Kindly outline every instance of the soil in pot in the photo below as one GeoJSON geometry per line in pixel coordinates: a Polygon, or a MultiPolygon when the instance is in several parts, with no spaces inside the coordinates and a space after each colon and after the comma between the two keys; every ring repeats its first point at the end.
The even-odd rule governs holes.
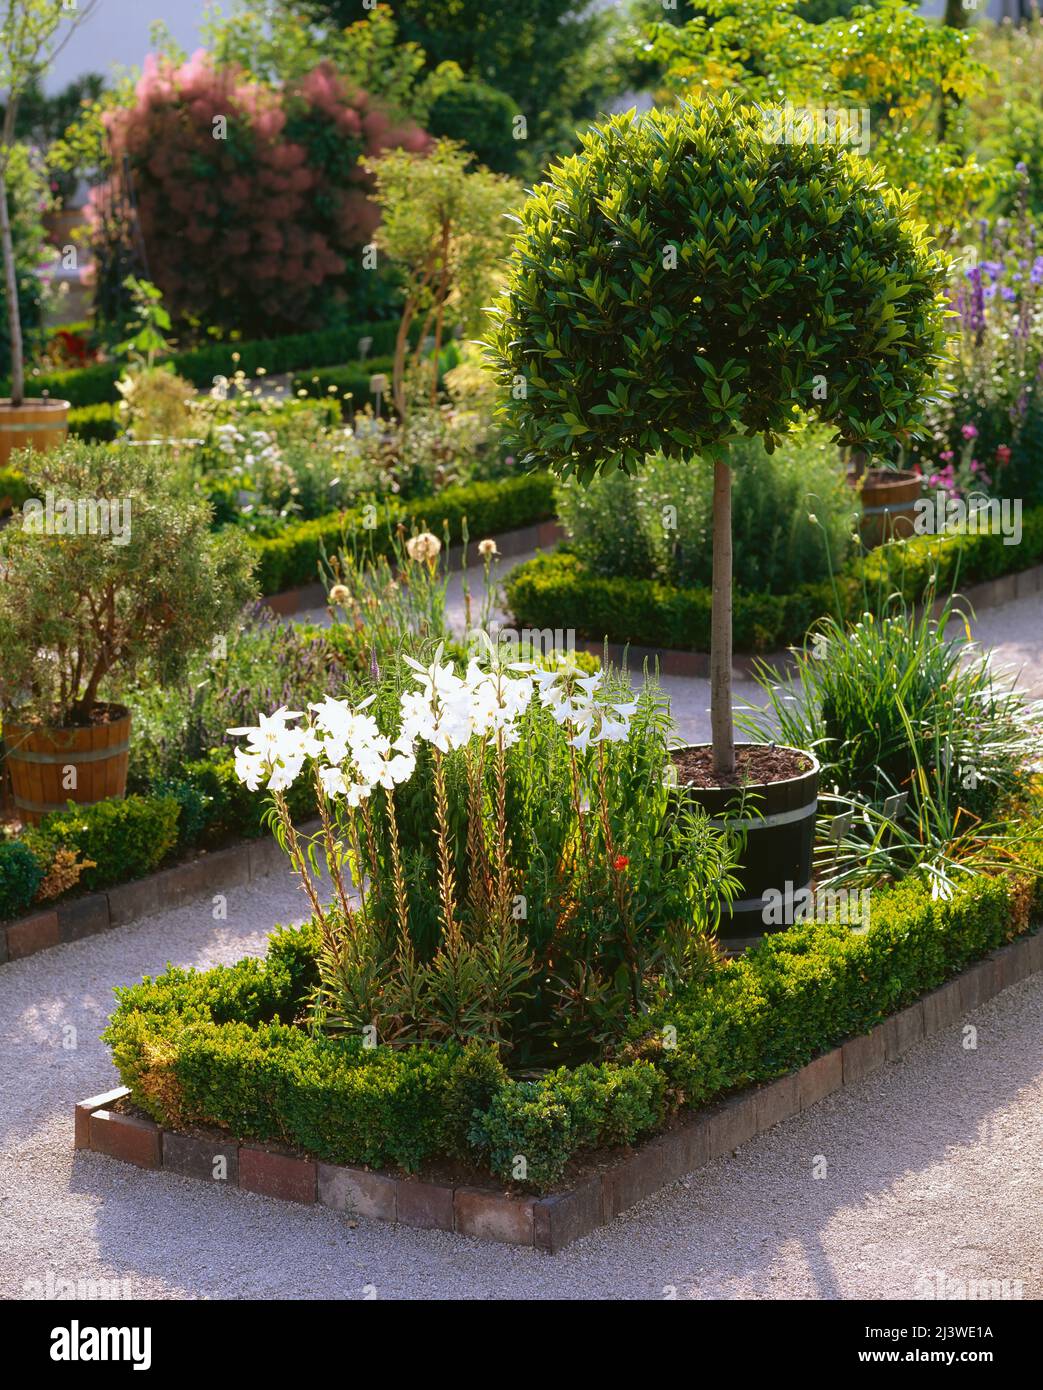
{"type": "Polygon", "coordinates": [[[722,905],[719,933],[722,942],[753,940],[789,924],[769,921],[767,895],[773,891],[791,895],[810,884],[815,831],[819,767],[816,759],[804,751],[781,745],[736,745],[736,773],[724,780],[714,772],[712,748],[707,744],[676,749],[671,758],[677,771],[677,794],[702,807],[715,823],[743,832],[745,841],[736,875],[741,884],[730,910],[722,905]]]}

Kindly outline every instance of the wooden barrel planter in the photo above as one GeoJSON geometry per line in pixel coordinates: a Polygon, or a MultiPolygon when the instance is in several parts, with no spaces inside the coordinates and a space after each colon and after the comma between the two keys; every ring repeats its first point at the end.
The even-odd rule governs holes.
{"type": "Polygon", "coordinates": [[[30,448],[40,452],[51,451],[61,446],[67,435],[69,402],[62,400],[40,399],[26,400],[19,406],[12,406],[10,399],[0,399],[0,468],[7,467],[14,451],[30,448]]]}
{"type": "MultiPolygon", "coordinates": [[[[812,754],[776,745],[736,744],[736,755],[741,773],[744,750],[790,754],[793,774],[769,781],[748,781],[739,786],[698,786],[684,780],[683,765],[678,768],[677,794],[706,810],[713,824],[743,832],[746,838],[740,866],[734,872],[741,884],[730,910],[723,908],[718,935],[723,944],[753,940],[791,925],[785,922],[768,923],[765,895],[773,889],[791,901],[793,895],[810,886],[816,822],[819,764],[812,754]]],[[[675,767],[686,752],[704,752],[709,745],[697,745],[673,751],[675,767]]]]}
{"type": "Polygon", "coordinates": [[[35,825],[49,812],[66,809],[68,801],[88,806],[109,798],[120,798],[126,793],[131,715],[126,706],[101,706],[109,718],[89,725],[57,729],[5,721],[3,730],[5,755],[9,771],[14,807],[21,821],[35,825]]]}
{"type": "Polygon", "coordinates": [[[861,538],[866,548],[873,548],[892,538],[904,539],[914,534],[915,504],[922,494],[922,481],[919,475],[907,470],[871,469],[864,474],[861,493],[862,511],[861,538]]]}

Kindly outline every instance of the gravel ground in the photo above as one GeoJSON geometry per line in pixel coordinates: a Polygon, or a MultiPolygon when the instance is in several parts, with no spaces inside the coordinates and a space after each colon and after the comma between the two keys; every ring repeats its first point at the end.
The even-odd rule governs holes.
{"type": "Polygon", "coordinates": [[[116,1280],[134,1298],[363,1298],[368,1288],[383,1298],[639,1299],[644,1298],[889,1298],[917,1296],[941,1280],[1020,1280],[1024,1298],[1043,1298],[1043,1227],[1039,1207],[1039,1173],[1043,1147],[1043,976],[1024,982],[974,1014],[978,1048],[965,1051],[959,1028],[940,1036],[883,1070],[665,1191],[556,1257],[435,1233],[361,1222],[354,1228],[335,1215],[131,1167],[72,1148],[72,1104],[117,1080],[98,1034],[111,1007],[111,987],[160,970],[167,960],[202,966],[260,952],[271,924],[300,918],[300,893],[282,875],[229,893],[227,922],[212,921],[209,899],[0,969],[0,1296],[19,1298],[51,1280],[116,1280]],[[811,1176],[824,1157],[826,1177],[811,1176]]]}
{"type": "MultiPolygon", "coordinates": [[[[984,650],[992,649],[994,665],[1018,677],[1025,693],[1034,698],[1043,698],[1043,598],[1035,594],[998,607],[984,609],[971,620],[972,635],[984,650]]],[[[685,742],[696,743],[710,741],[708,678],[662,677],[661,684],[669,696],[679,735],[685,742]]],[[[462,575],[458,572],[451,575],[447,595],[447,615],[452,629],[460,634],[466,630],[462,575]]],[[[763,695],[756,684],[737,673],[733,682],[733,702],[736,707],[764,704],[763,695]]],[[[484,587],[481,567],[471,567],[466,573],[472,594],[475,613],[484,587]]],[[[324,607],[296,614],[297,620],[328,624],[330,616],[324,607]]],[[[515,566],[537,554],[533,552],[501,561],[501,579],[515,566]]],[[[951,625],[948,632],[954,637],[962,627],[962,621],[951,625]]]]}

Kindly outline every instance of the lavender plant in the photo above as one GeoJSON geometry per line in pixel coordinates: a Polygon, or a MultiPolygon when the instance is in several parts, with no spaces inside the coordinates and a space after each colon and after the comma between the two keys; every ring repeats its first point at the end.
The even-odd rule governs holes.
{"type": "Polygon", "coordinates": [[[1029,506],[1043,501],[1043,241],[1022,197],[1015,217],[978,221],[973,241],[964,246],[959,271],[949,293],[957,328],[955,357],[942,378],[941,389],[928,405],[926,441],[911,449],[911,458],[930,486],[965,495],[974,492],[1021,499],[1029,506]]]}

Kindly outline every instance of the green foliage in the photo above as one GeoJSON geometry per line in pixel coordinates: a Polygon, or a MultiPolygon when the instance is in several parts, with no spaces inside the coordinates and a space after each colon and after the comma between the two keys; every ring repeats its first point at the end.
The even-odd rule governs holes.
{"type": "Polygon", "coordinates": [[[131,680],[147,660],[162,680],[176,679],[193,653],[229,627],[252,592],[249,561],[242,539],[230,533],[217,537],[210,534],[208,509],[182,496],[163,458],[153,451],[88,445],[73,441],[48,454],[26,453],[15,460],[32,490],[33,512],[24,503],[22,525],[6,527],[0,541],[6,581],[0,593],[0,693],[7,708],[25,708],[56,725],[87,720],[104,680],[131,680]],[[74,509],[89,500],[106,502],[108,534],[101,531],[101,515],[73,517],[76,534],[47,533],[45,503],[49,493],[55,506],[69,498],[74,509]]]}
{"type": "MultiPolygon", "coordinates": [[[[733,493],[733,571],[745,592],[784,594],[824,578],[847,559],[858,510],[834,447],[824,437],[808,434],[784,439],[778,450],[769,457],[758,439],[737,440],[730,451],[736,466],[733,493]],[[819,525],[809,525],[808,513],[814,513],[819,525]]],[[[619,472],[601,475],[586,488],[567,484],[559,495],[559,516],[570,533],[570,547],[592,576],[656,579],[683,587],[711,585],[713,467],[706,461],[655,458],[635,478],[619,472]]]]}
{"type": "MultiPolygon", "coordinates": [[[[740,589],[733,594],[733,628],[736,651],[771,651],[802,642],[812,624],[824,615],[837,612],[837,601],[846,617],[858,617],[867,587],[873,592],[896,593],[913,605],[931,589],[937,594],[1025,569],[1043,560],[1043,507],[1024,513],[1022,542],[1017,546],[1004,545],[1002,536],[988,532],[921,536],[879,547],[838,575],[835,584],[825,581],[801,586],[789,594],[749,594],[740,589]]],[[[541,554],[513,569],[505,580],[505,592],[517,627],[560,628],[564,622],[589,639],[680,649],[709,650],[711,593],[708,589],[687,589],[654,580],[599,576],[590,572],[575,555],[562,551],[541,554]]]]}
{"type": "MultiPolygon", "coordinates": [[[[376,76],[389,70],[397,80],[393,94],[422,121],[436,106],[444,84],[439,78],[447,63],[455,64],[470,81],[495,90],[501,98],[494,107],[491,96],[481,98],[491,115],[508,98],[515,113],[526,115],[527,139],[516,143],[531,169],[541,168],[549,156],[574,147],[574,130],[616,96],[621,88],[611,40],[619,22],[610,9],[593,10],[576,0],[522,0],[510,10],[510,24],[480,0],[457,0],[450,6],[434,0],[391,0],[360,21],[358,0],[284,0],[284,7],[297,16],[302,9],[331,37],[349,25],[341,41],[345,49],[357,49],[355,77],[366,85],[382,80],[376,76]]],[[[436,132],[466,139],[466,128],[436,132]]],[[[476,138],[489,138],[477,129],[476,138]]]]}
{"type": "Polygon", "coordinates": [[[0,920],[17,916],[31,904],[44,877],[44,870],[38,858],[23,841],[0,839],[0,920]]]}
{"type": "Polygon", "coordinates": [[[172,327],[169,312],[165,309],[161,290],[150,281],[130,275],[124,282],[131,303],[130,318],[127,328],[130,334],[127,340],[117,345],[114,352],[149,368],[153,366],[157,356],[169,351],[169,343],[165,335],[172,327]]]}
{"type": "Polygon", "coordinates": [[[528,452],[565,475],[587,480],[603,468],[638,469],[648,455],[724,457],[728,441],[744,434],[761,434],[770,450],[789,429],[796,409],[815,413],[846,442],[872,448],[914,428],[942,356],[944,265],[909,218],[910,199],[888,188],[878,170],[832,144],[775,144],[766,137],[762,112],[738,105],[724,92],[715,104],[615,117],[584,137],[582,153],[555,166],[527,200],[510,265],[508,291],[497,304],[493,353],[504,396],[502,415],[528,452]]]}
{"type": "Polygon", "coordinates": [[[1015,788],[1022,764],[1038,749],[1023,697],[1012,692],[971,640],[969,628],[947,637],[947,623],[963,616],[948,599],[937,618],[926,608],[917,615],[900,602],[881,602],[848,627],[829,617],[816,624],[792,668],[780,680],[768,667],[757,667],[757,680],[768,697],[767,705],[740,717],[740,722],[756,739],[779,737],[787,744],[814,752],[822,767],[822,783],[876,803],[913,784],[920,769],[973,815],[986,816],[1015,788]]]}
{"type": "Polygon", "coordinates": [[[3,468],[0,472],[0,515],[6,506],[20,507],[23,501],[31,495],[30,487],[23,473],[17,469],[3,468]]]}
{"type": "Polygon", "coordinates": [[[853,142],[870,155],[892,185],[914,195],[916,215],[942,244],[964,227],[974,210],[1005,184],[1003,170],[978,163],[963,133],[962,101],[985,91],[991,72],[977,57],[976,35],[925,16],[909,0],[879,0],[848,15],[823,13],[827,6],[816,3],[812,15],[796,0],[689,0],[685,24],[656,23],[642,40],[641,55],[665,69],[666,90],[682,99],[728,91],[738,100],[775,108],[859,113],[853,142]]]}
{"type": "Polygon", "coordinates": [[[146,797],[130,796],[123,800],[109,799],[87,807],[70,806],[69,810],[47,814],[39,826],[26,832],[25,840],[46,863],[52,861],[55,851],[63,848],[77,851],[81,859],[93,860],[96,867],[84,870],[79,883],[89,891],[144,876],[157,868],[177,845],[179,806],[174,797],[146,797]]]}
{"type": "MultiPolygon", "coordinates": [[[[132,789],[146,793],[159,779],[177,780],[188,765],[200,764],[205,769],[217,754],[225,765],[219,780],[223,784],[232,756],[227,730],[253,721],[259,708],[305,708],[308,703],[338,692],[338,665],[324,633],[304,634],[298,625],[284,622],[267,608],[258,607],[244,613],[221,645],[194,656],[181,680],[160,682],[147,671],[137,686],[126,693],[132,711],[130,777],[132,789]]],[[[256,826],[258,801],[254,797],[250,824],[256,826]]],[[[239,789],[228,788],[239,805],[239,789]]]]}
{"type": "MultiPolygon", "coordinates": [[[[665,783],[671,727],[664,698],[650,677],[635,696],[626,677],[606,670],[590,681],[605,709],[628,711],[626,737],[604,724],[606,741],[572,747],[564,724],[538,696],[525,705],[503,750],[475,741],[437,757],[424,749],[412,774],[395,792],[393,822],[388,797],[373,797],[357,852],[371,869],[365,907],[323,955],[323,988],[316,1017],[325,1030],[354,1033],[371,1022],[393,1043],[473,1038],[501,1042],[515,1065],[545,1065],[593,1056],[663,982],[701,969],[721,905],[734,895],[735,844],[671,795],[665,783]],[[445,883],[451,879],[454,929],[447,926],[445,883]]],[[[389,740],[396,735],[400,683],[416,684],[411,669],[387,669],[369,711],[389,740]]],[[[565,664],[556,675],[558,695],[582,700],[587,679],[565,664]]]]}
{"type": "Polygon", "coordinates": [[[392,555],[394,537],[400,522],[408,530],[425,528],[439,533],[447,523],[452,544],[462,543],[465,523],[471,536],[492,535],[554,516],[554,482],[545,474],[534,473],[496,483],[480,482],[447,489],[436,496],[403,503],[388,499],[377,508],[376,527],[366,527],[371,515],[360,508],[286,526],[278,536],[251,539],[250,548],[257,561],[257,577],[262,593],[271,594],[314,581],[319,575],[322,556],[357,542],[372,547],[374,554],[392,555]]]}
{"type": "MultiPolygon", "coordinates": [[[[302,371],[355,361],[359,355],[361,340],[370,339],[370,355],[385,356],[393,349],[397,325],[390,321],[357,323],[319,331],[255,340],[231,340],[174,353],[160,360],[198,388],[209,389],[218,375],[231,379],[238,370],[253,378],[259,369],[270,374],[302,371]]],[[[119,398],[116,384],[124,370],[119,362],[103,362],[72,370],[34,374],[29,383],[33,392],[67,400],[76,408],[115,402],[119,398]]],[[[7,392],[6,382],[0,389],[7,392]]]]}
{"type": "MultiPolygon", "coordinates": [[[[542,554],[512,569],[503,584],[516,627],[537,629],[561,627],[565,620],[583,637],[642,646],[709,651],[711,622],[711,590],[687,589],[656,580],[598,576],[589,572],[575,555],[560,551],[542,554]]],[[[735,649],[739,651],[772,651],[801,638],[813,621],[833,606],[833,588],[828,582],[819,582],[782,595],[734,593],[732,606],[735,649]]]]}
{"type": "Polygon", "coordinates": [[[769,936],[752,951],[664,1003],[634,1027],[639,1052],[655,1060],[684,1104],[697,1108],[732,1088],[775,1079],[853,1035],[862,1033],[1024,929],[1024,917],[1009,879],[978,877],[963,887],[948,902],[933,901],[927,888],[913,881],[872,893],[869,928],[857,933],[840,922],[806,923],[769,936]],[[662,1047],[663,1029],[676,1028],[676,1048],[662,1047]]]}
{"type": "Polygon", "coordinates": [[[470,1133],[471,1144],[484,1158],[493,1174],[507,1183],[517,1179],[517,1157],[525,1158],[524,1183],[541,1191],[552,1187],[562,1179],[569,1161],[578,1150],[633,1144],[658,1127],[666,1114],[666,1088],[664,1076],[648,1063],[639,1061],[626,1066],[585,1064],[573,1069],[562,1067],[537,1081],[513,1081],[499,1088],[487,1110],[476,1115],[470,1133]]]}
{"type": "MultiPolygon", "coordinates": [[[[315,982],[319,937],[313,926],[276,932],[265,957],[201,972],[171,967],[160,978],[117,990],[118,1006],[104,1037],[133,1100],[162,1124],[219,1123],[240,1137],[298,1144],[329,1162],[414,1167],[467,1154],[508,1183],[516,1178],[515,1157],[526,1158],[527,1185],[542,1191],[559,1184],[570,1160],[585,1148],[633,1144],[660,1125],[673,1107],[701,1107],[738,1087],[774,1079],[869,1028],[1025,929],[1025,893],[1010,877],[976,878],[947,902],[932,901],[924,886],[912,882],[873,893],[868,930],[857,933],[838,923],[806,923],[773,935],[736,962],[722,961],[686,988],[666,996],[633,1024],[631,1041],[622,1060],[559,1068],[536,1080],[509,1079],[492,1048],[364,1048],[360,1039],[319,1039],[291,1026],[315,982]],[[662,1046],[667,1027],[676,1029],[676,1048],[662,1046]]],[[[1035,914],[1043,908],[1042,879],[1030,895],[1035,914]]]]}
{"type": "Polygon", "coordinates": [[[992,70],[983,90],[973,95],[966,104],[965,139],[982,157],[1009,176],[1001,186],[995,211],[1008,215],[1016,211],[1019,189],[1026,180],[1029,206],[1036,215],[1043,213],[1043,114],[1038,97],[1043,83],[1043,14],[1025,12],[1019,24],[977,24],[976,49],[992,70]],[[1020,178],[1012,177],[1019,165],[1022,169],[1020,178]]]}
{"type": "Polygon", "coordinates": [[[432,85],[432,98],[428,107],[427,128],[432,135],[460,142],[473,152],[480,163],[497,173],[517,174],[525,143],[514,137],[514,122],[519,113],[516,102],[504,92],[478,79],[459,76],[452,80],[436,80],[432,85]]]}
{"type": "MultiPolygon", "coordinates": [[[[474,164],[470,152],[444,138],[423,154],[394,149],[362,163],[372,177],[382,216],[373,240],[397,268],[403,283],[403,308],[393,367],[393,397],[399,416],[405,418],[407,406],[404,372],[409,330],[417,319],[432,330],[437,352],[446,340],[450,321],[467,333],[475,333],[511,240],[508,218],[521,198],[521,188],[510,180],[474,164]]],[[[437,391],[437,360],[431,386],[432,404],[437,391]]]]}
{"type": "Polygon", "coordinates": [[[116,439],[121,429],[121,417],[118,405],[108,402],[71,409],[68,414],[68,427],[70,435],[85,442],[110,442],[116,439]]]}
{"type": "Polygon", "coordinates": [[[304,392],[309,396],[323,398],[332,397],[356,410],[370,403],[373,399],[369,386],[373,375],[390,373],[393,365],[392,357],[379,357],[363,361],[305,371],[295,375],[292,382],[292,388],[295,395],[304,392]]]}
{"type": "MultiPolygon", "coordinates": [[[[37,270],[48,254],[41,213],[50,206],[51,199],[45,178],[37,160],[26,146],[14,145],[5,152],[7,161],[6,180],[18,296],[18,306],[26,353],[28,358],[43,342],[43,316],[48,296],[37,270]]],[[[10,333],[6,278],[0,275],[0,376],[7,376],[11,372],[10,333]]],[[[0,394],[9,394],[9,388],[0,388],[0,394]]]]}

